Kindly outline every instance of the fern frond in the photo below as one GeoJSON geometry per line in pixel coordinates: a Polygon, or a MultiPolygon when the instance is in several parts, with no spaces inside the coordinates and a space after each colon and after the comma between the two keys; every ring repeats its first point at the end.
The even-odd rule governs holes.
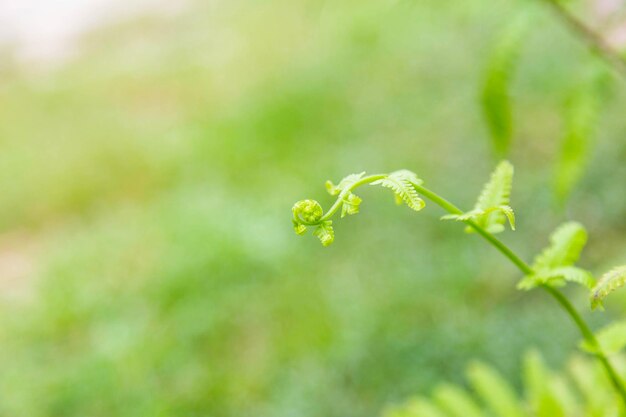
{"type": "Polygon", "coordinates": [[[302,200],[295,203],[292,209],[293,217],[294,221],[303,221],[307,223],[315,223],[321,219],[323,215],[323,210],[321,206],[317,201],[308,199],[306,200],[302,200]]]}
{"type": "Polygon", "coordinates": [[[496,155],[503,156],[507,154],[513,134],[512,109],[510,97],[510,85],[514,70],[519,57],[527,24],[526,20],[518,20],[505,29],[505,33],[500,37],[492,52],[486,71],[481,94],[481,102],[484,116],[488,126],[494,150],[496,155]]]}
{"type": "Polygon", "coordinates": [[[296,234],[301,235],[305,234],[306,230],[307,230],[306,226],[300,223],[295,220],[293,220],[293,224],[294,230],[296,234]]]}
{"type": "Polygon", "coordinates": [[[540,270],[535,274],[524,277],[517,285],[518,289],[529,290],[540,285],[563,286],[567,282],[571,282],[579,284],[589,289],[590,289],[595,285],[595,281],[591,273],[583,269],[571,266],[540,270]]]}
{"type": "Polygon", "coordinates": [[[548,417],[567,416],[572,407],[568,407],[569,398],[562,399],[555,388],[554,379],[549,370],[545,365],[543,359],[537,351],[532,350],[525,355],[523,365],[523,374],[525,385],[525,390],[526,398],[531,407],[534,416],[539,417],[548,417]]]}
{"type": "Polygon", "coordinates": [[[351,174],[345,177],[335,186],[330,180],[327,180],[325,184],[326,188],[330,195],[337,195],[353,186],[357,182],[362,179],[366,172],[365,171],[360,173],[355,174],[351,174]]]}
{"type": "MultiPolygon", "coordinates": [[[[515,230],[515,214],[510,206],[503,205],[496,207],[492,207],[486,210],[479,210],[475,209],[462,214],[453,214],[445,215],[440,218],[443,220],[453,220],[465,222],[471,220],[477,221],[494,212],[498,211],[505,215],[506,219],[507,219],[512,230],[515,230]]],[[[505,227],[499,224],[495,224],[486,230],[493,234],[503,230],[505,227]]],[[[472,227],[468,227],[467,232],[473,231],[472,227]]]]}
{"type": "Polygon", "coordinates": [[[416,174],[407,170],[399,170],[391,173],[384,178],[370,183],[373,185],[379,185],[390,189],[395,193],[396,201],[403,202],[412,209],[419,212],[425,205],[424,201],[419,196],[413,184],[422,185],[422,180],[418,178],[416,174]]]}
{"type": "Polygon", "coordinates": [[[468,377],[475,392],[467,394],[463,389],[447,384],[435,389],[431,397],[437,407],[425,399],[414,399],[385,413],[385,417],[427,417],[444,415],[448,417],[583,417],[599,417],[618,416],[621,408],[608,376],[598,364],[578,356],[569,361],[564,372],[556,373],[549,369],[538,352],[532,351],[525,356],[523,364],[523,386],[524,396],[520,398],[509,383],[493,368],[482,364],[471,364],[468,370],[468,377]],[[483,405],[488,409],[483,411],[483,405]]]}
{"type": "Polygon", "coordinates": [[[328,246],[333,243],[334,239],[334,230],[332,226],[332,220],[326,220],[318,225],[312,234],[318,238],[323,246],[328,246]]]}
{"type": "Polygon", "coordinates": [[[510,203],[510,195],[512,187],[512,182],[514,173],[514,169],[511,163],[505,160],[505,161],[500,162],[491,175],[490,179],[485,185],[479,196],[478,200],[474,208],[480,210],[486,210],[493,207],[504,206],[508,206],[510,203]]]}
{"type": "Polygon", "coordinates": [[[565,203],[573,188],[583,175],[587,164],[595,128],[598,122],[604,100],[602,98],[605,85],[609,75],[604,67],[594,65],[591,69],[591,75],[571,96],[565,106],[564,117],[565,131],[561,140],[560,149],[557,162],[555,166],[554,183],[555,196],[561,204],[565,203]]]}
{"type": "MultiPolygon", "coordinates": [[[[466,221],[471,220],[484,229],[491,233],[498,233],[504,231],[504,223],[508,220],[512,230],[515,230],[515,218],[514,213],[510,205],[510,198],[514,169],[512,165],[507,161],[501,161],[492,173],[489,181],[485,184],[473,209],[465,213],[458,215],[448,215],[441,218],[444,219],[452,219],[460,221],[466,221]]],[[[470,233],[474,231],[471,227],[467,227],[466,232],[470,233]]]]}
{"type": "Polygon", "coordinates": [[[470,365],[467,372],[467,376],[477,393],[483,400],[495,415],[503,417],[526,417],[524,410],[513,389],[498,372],[484,364],[476,362],[470,365]]]}
{"type": "Polygon", "coordinates": [[[581,394],[579,397],[583,398],[586,405],[584,409],[579,411],[578,415],[585,416],[616,416],[621,415],[616,408],[620,404],[616,400],[613,388],[607,377],[606,372],[594,363],[587,361],[580,357],[575,356],[568,364],[569,371],[572,377],[575,386],[581,394]]]}
{"type": "Polygon", "coordinates": [[[342,218],[348,215],[353,215],[359,213],[359,209],[362,199],[354,194],[350,193],[342,199],[342,211],[341,216],[342,218]]]}
{"type": "Polygon", "coordinates": [[[592,309],[603,308],[603,301],[608,295],[626,284],[626,265],[615,268],[606,273],[599,279],[597,284],[592,288],[590,300],[592,309]]]}
{"type": "Polygon", "coordinates": [[[558,267],[569,266],[573,265],[579,258],[582,250],[587,240],[587,233],[584,227],[580,223],[574,222],[567,222],[556,229],[550,237],[550,246],[544,249],[534,260],[533,268],[538,271],[543,270],[550,270],[558,267]]]}
{"type": "Polygon", "coordinates": [[[436,407],[433,403],[426,399],[420,398],[414,398],[402,405],[390,408],[383,413],[383,417],[447,417],[443,412],[436,407]]]}
{"type": "MultiPolygon", "coordinates": [[[[623,350],[626,346],[626,320],[615,322],[610,324],[596,332],[596,338],[599,344],[600,351],[607,355],[615,354],[623,350]]],[[[582,341],[580,345],[581,349],[593,354],[598,353],[598,348],[590,344],[586,341],[582,341]]]]}
{"type": "Polygon", "coordinates": [[[434,391],[432,396],[436,403],[451,417],[483,417],[484,415],[483,411],[469,394],[463,390],[451,384],[440,384],[434,391]]]}

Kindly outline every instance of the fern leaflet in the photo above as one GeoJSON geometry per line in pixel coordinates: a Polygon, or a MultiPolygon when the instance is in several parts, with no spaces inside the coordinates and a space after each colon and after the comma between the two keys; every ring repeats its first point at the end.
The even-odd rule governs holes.
{"type": "Polygon", "coordinates": [[[314,236],[318,237],[323,246],[328,246],[333,243],[334,239],[334,230],[332,226],[332,220],[328,220],[323,222],[317,227],[313,233],[314,236]]]}
{"type": "Polygon", "coordinates": [[[403,405],[389,408],[383,414],[384,417],[445,417],[447,416],[430,401],[426,399],[417,397],[410,400],[403,405]]]}
{"type": "Polygon", "coordinates": [[[583,86],[577,89],[569,99],[565,106],[564,119],[565,131],[561,140],[560,151],[556,167],[554,182],[554,190],[558,201],[563,204],[571,193],[573,188],[583,175],[587,162],[595,126],[597,125],[603,102],[602,95],[608,76],[605,68],[598,68],[594,65],[590,79],[586,81],[583,86]]]}
{"type": "Polygon", "coordinates": [[[570,282],[577,283],[589,289],[593,287],[595,283],[593,276],[586,270],[572,266],[568,266],[542,270],[532,275],[528,275],[521,280],[517,285],[518,289],[528,290],[544,284],[550,285],[555,287],[565,285],[566,282],[570,282]]]}
{"type": "Polygon", "coordinates": [[[494,150],[497,155],[502,156],[507,154],[513,134],[512,109],[510,97],[510,85],[515,66],[518,60],[527,24],[525,20],[514,21],[506,30],[493,50],[487,67],[481,95],[481,102],[484,116],[488,126],[494,150]]]}
{"type": "MultiPolygon", "coordinates": [[[[485,184],[473,209],[463,214],[454,214],[443,216],[442,219],[451,219],[459,221],[473,221],[486,230],[491,233],[498,233],[504,230],[504,224],[507,219],[513,231],[515,228],[515,217],[512,208],[509,206],[514,170],[513,166],[507,161],[502,161],[495,169],[491,175],[490,180],[485,184]]],[[[465,231],[470,232],[475,231],[469,226],[465,231]]]]}
{"type": "Polygon", "coordinates": [[[528,290],[541,285],[561,286],[568,282],[578,283],[588,288],[592,288],[595,282],[591,274],[587,271],[573,266],[579,258],[582,250],[587,240],[587,233],[583,226],[576,222],[568,222],[557,228],[550,237],[550,245],[546,248],[536,257],[532,266],[534,273],[526,276],[517,284],[518,289],[528,290]]]}
{"type": "Polygon", "coordinates": [[[584,227],[580,223],[574,222],[567,222],[556,229],[550,237],[550,246],[545,249],[535,258],[533,266],[536,270],[548,269],[565,266],[570,266],[576,263],[587,240],[587,233],[584,227]]]}
{"type": "Polygon", "coordinates": [[[600,349],[596,346],[592,346],[588,341],[582,341],[580,345],[581,349],[593,354],[601,352],[607,355],[611,355],[619,352],[626,347],[626,320],[612,323],[596,332],[596,338],[599,344],[600,349]]]}
{"type": "Polygon", "coordinates": [[[603,308],[603,301],[608,295],[626,284],[626,265],[624,265],[613,269],[602,276],[596,285],[591,291],[591,295],[590,300],[592,309],[603,308]]]}
{"type": "Polygon", "coordinates": [[[366,172],[362,172],[357,174],[351,174],[345,177],[335,186],[330,180],[326,181],[325,185],[330,195],[339,195],[340,193],[349,189],[357,182],[362,179],[366,172]]]}
{"type": "Polygon", "coordinates": [[[359,209],[362,199],[353,193],[350,193],[342,199],[342,209],[341,216],[342,218],[348,215],[353,215],[359,213],[359,209]]]}
{"type": "Polygon", "coordinates": [[[468,378],[477,393],[484,401],[495,415],[506,417],[526,417],[526,414],[520,404],[520,402],[511,386],[505,381],[501,375],[491,368],[481,363],[474,363],[469,366],[467,373],[468,378]]]}
{"type": "Polygon", "coordinates": [[[421,185],[422,181],[413,172],[406,170],[400,170],[391,173],[384,178],[370,183],[373,185],[379,185],[391,189],[395,194],[397,203],[405,202],[412,210],[419,211],[424,208],[425,204],[423,200],[419,196],[413,184],[421,185]]]}
{"type": "Polygon", "coordinates": [[[463,390],[451,384],[442,384],[434,390],[432,396],[437,404],[452,417],[483,417],[484,415],[483,411],[469,394],[463,390]]]}

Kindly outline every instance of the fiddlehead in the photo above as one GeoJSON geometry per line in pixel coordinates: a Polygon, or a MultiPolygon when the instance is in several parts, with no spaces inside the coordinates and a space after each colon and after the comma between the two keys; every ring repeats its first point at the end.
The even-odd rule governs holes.
{"type": "MultiPolygon", "coordinates": [[[[590,273],[574,266],[586,241],[587,233],[579,223],[570,222],[558,228],[551,237],[551,245],[538,256],[532,266],[525,262],[493,234],[504,229],[503,224],[507,217],[513,229],[512,210],[508,205],[514,168],[505,160],[496,169],[480,195],[474,210],[465,213],[456,206],[434,192],[422,186],[422,180],[410,171],[402,170],[387,174],[374,175],[365,177],[365,173],[349,175],[337,185],[327,181],[327,188],[330,194],[339,196],[325,215],[318,202],[311,200],[300,201],[293,207],[293,222],[296,233],[303,234],[308,226],[317,226],[315,234],[325,247],[334,241],[334,233],[330,219],[341,206],[343,214],[355,214],[362,199],[352,195],[353,190],[364,184],[380,185],[393,190],[399,204],[405,203],[417,212],[425,206],[419,194],[423,195],[452,215],[443,217],[463,221],[511,261],[526,276],[517,287],[524,289],[541,287],[556,300],[578,328],[587,345],[595,351],[595,355],[622,401],[626,406],[626,388],[615,369],[609,361],[600,344],[588,325],[565,296],[556,288],[570,281],[591,287],[594,281],[590,273]]],[[[599,306],[606,295],[626,283],[626,273],[623,267],[607,274],[592,290],[592,307],[599,306]]]]}
{"type": "Polygon", "coordinates": [[[341,207],[341,217],[358,214],[362,199],[352,192],[357,188],[365,184],[378,185],[390,189],[394,192],[397,204],[404,203],[415,211],[421,210],[424,206],[424,202],[417,193],[416,186],[422,185],[422,180],[418,178],[416,174],[407,170],[401,170],[386,174],[365,176],[365,172],[349,175],[344,178],[336,185],[330,181],[326,181],[326,187],[329,194],[338,198],[325,215],[321,206],[317,201],[308,199],[299,201],[292,208],[293,216],[292,220],[295,232],[299,235],[304,234],[309,226],[317,227],[312,234],[319,238],[323,246],[327,246],[334,242],[334,231],[331,218],[341,207]]]}

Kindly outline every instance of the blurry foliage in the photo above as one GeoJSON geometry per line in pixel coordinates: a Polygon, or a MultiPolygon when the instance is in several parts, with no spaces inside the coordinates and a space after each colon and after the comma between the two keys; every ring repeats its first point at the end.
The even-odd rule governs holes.
{"type": "Polygon", "coordinates": [[[509,23],[502,34],[497,37],[497,43],[494,47],[488,60],[488,64],[485,73],[481,94],[481,101],[484,117],[490,132],[494,152],[499,158],[508,155],[514,131],[512,101],[510,95],[512,81],[525,39],[530,33],[530,15],[523,15],[509,23]]]}
{"type": "MultiPolygon", "coordinates": [[[[313,241],[294,241],[284,219],[293,203],[330,175],[338,178],[347,167],[385,171],[401,166],[418,167],[421,177],[440,178],[437,189],[459,196],[469,208],[475,195],[464,184],[483,181],[491,167],[485,131],[475,96],[493,34],[518,11],[516,2],[486,3],[478,0],[337,2],[230,0],[194,3],[188,11],[167,18],[151,16],[96,31],[85,39],[81,56],[61,67],[50,71],[8,64],[0,69],[0,229],[0,288],[14,287],[12,255],[23,247],[11,238],[17,230],[31,248],[21,254],[33,268],[18,280],[30,290],[16,299],[0,291],[0,414],[20,416],[308,416],[370,416],[388,403],[425,390],[441,379],[462,382],[459,372],[470,357],[487,358],[508,377],[518,374],[514,361],[530,343],[540,347],[549,363],[556,363],[575,341],[574,330],[563,326],[563,319],[541,295],[520,298],[511,285],[515,275],[488,247],[470,248],[455,226],[413,217],[383,203],[388,196],[372,192],[359,209],[367,228],[356,228],[349,217],[336,229],[350,230],[330,254],[313,241]],[[390,222],[373,222],[374,216],[387,214],[390,222]]],[[[516,202],[524,228],[510,240],[527,255],[538,249],[554,221],[549,184],[559,131],[557,106],[543,105],[568,90],[570,69],[586,51],[545,20],[538,19],[515,85],[526,93],[519,100],[520,138],[510,149],[520,173],[516,202]],[[529,223],[533,215],[546,221],[529,223]]],[[[585,260],[591,268],[626,257],[624,244],[623,145],[625,94],[617,90],[614,104],[605,111],[597,143],[570,213],[590,227],[590,238],[599,249],[585,260]]],[[[607,310],[621,309],[618,294],[607,310]]]]}
{"type": "MultiPolygon", "coordinates": [[[[612,394],[613,390],[608,379],[602,369],[588,359],[574,357],[568,362],[565,370],[557,373],[548,368],[540,354],[534,350],[525,355],[522,367],[523,383],[523,396],[518,396],[515,389],[493,367],[480,363],[471,363],[467,370],[467,375],[471,388],[471,393],[463,387],[445,384],[436,387],[432,393],[432,399],[421,397],[410,399],[406,403],[390,408],[384,413],[384,417],[479,417],[483,416],[522,417],[526,416],[547,417],[561,417],[590,416],[605,417],[621,415],[623,411],[618,408],[620,402],[612,394]]],[[[624,364],[622,359],[619,366],[624,370],[624,364]]]]}

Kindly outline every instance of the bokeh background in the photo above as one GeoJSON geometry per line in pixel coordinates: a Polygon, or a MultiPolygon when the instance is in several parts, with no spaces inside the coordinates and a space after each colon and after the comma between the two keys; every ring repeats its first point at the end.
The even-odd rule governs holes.
{"type": "MultiPolygon", "coordinates": [[[[516,132],[509,157],[517,169],[512,201],[518,215],[518,231],[502,238],[528,260],[547,243],[548,233],[565,219],[577,219],[589,227],[590,242],[581,264],[597,272],[626,260],[626,84],[614,77],[589,150],[585,174],[565,204],[554,199],[554,172],[563,133],[563,109],[569,93],[585,79],[590,52],[547,11],[531,2],[468,0],[273,0],[149,1],[130,7],[121,0],[70,2],[55,8],[44,1],[0,1],[0,16],[3,26],[0,54],[0,416],[224,416],[369,416],[414,393],[426,392],[438,381],[462,382],[462,370],[469,359],[480,358],[496,366],[514,383],[519,383],[519,358],[528,347],[536,346],[553,366],[561,365],[577,345],[577,332],[551,299],[540,293],[519,293],[514,286],[520,275],[504,258],[457,224],[437,221],[443,213],[432,204],[419,214],[393,204],[391,194],[375,189],[362,191],[362,214],[336,222],[336,244],[325,249],[311,236],[297,237],[291,228],[290,209],[294,201],[308,197],[330,204],[323,183],[353,172],[386,172],[402,168],[414,170],[432,187],[468,209],[495,163],[478,96],[490,50],[508,23],[533,6],[533,22],[513,86],[516,132]]],[[[596,325],[624,312],[625,298],[614,298],[605,315],[588,313],[596,325]]],[[[584,291],[569,289],[580,310],[587,309],[584,291]]]]}

